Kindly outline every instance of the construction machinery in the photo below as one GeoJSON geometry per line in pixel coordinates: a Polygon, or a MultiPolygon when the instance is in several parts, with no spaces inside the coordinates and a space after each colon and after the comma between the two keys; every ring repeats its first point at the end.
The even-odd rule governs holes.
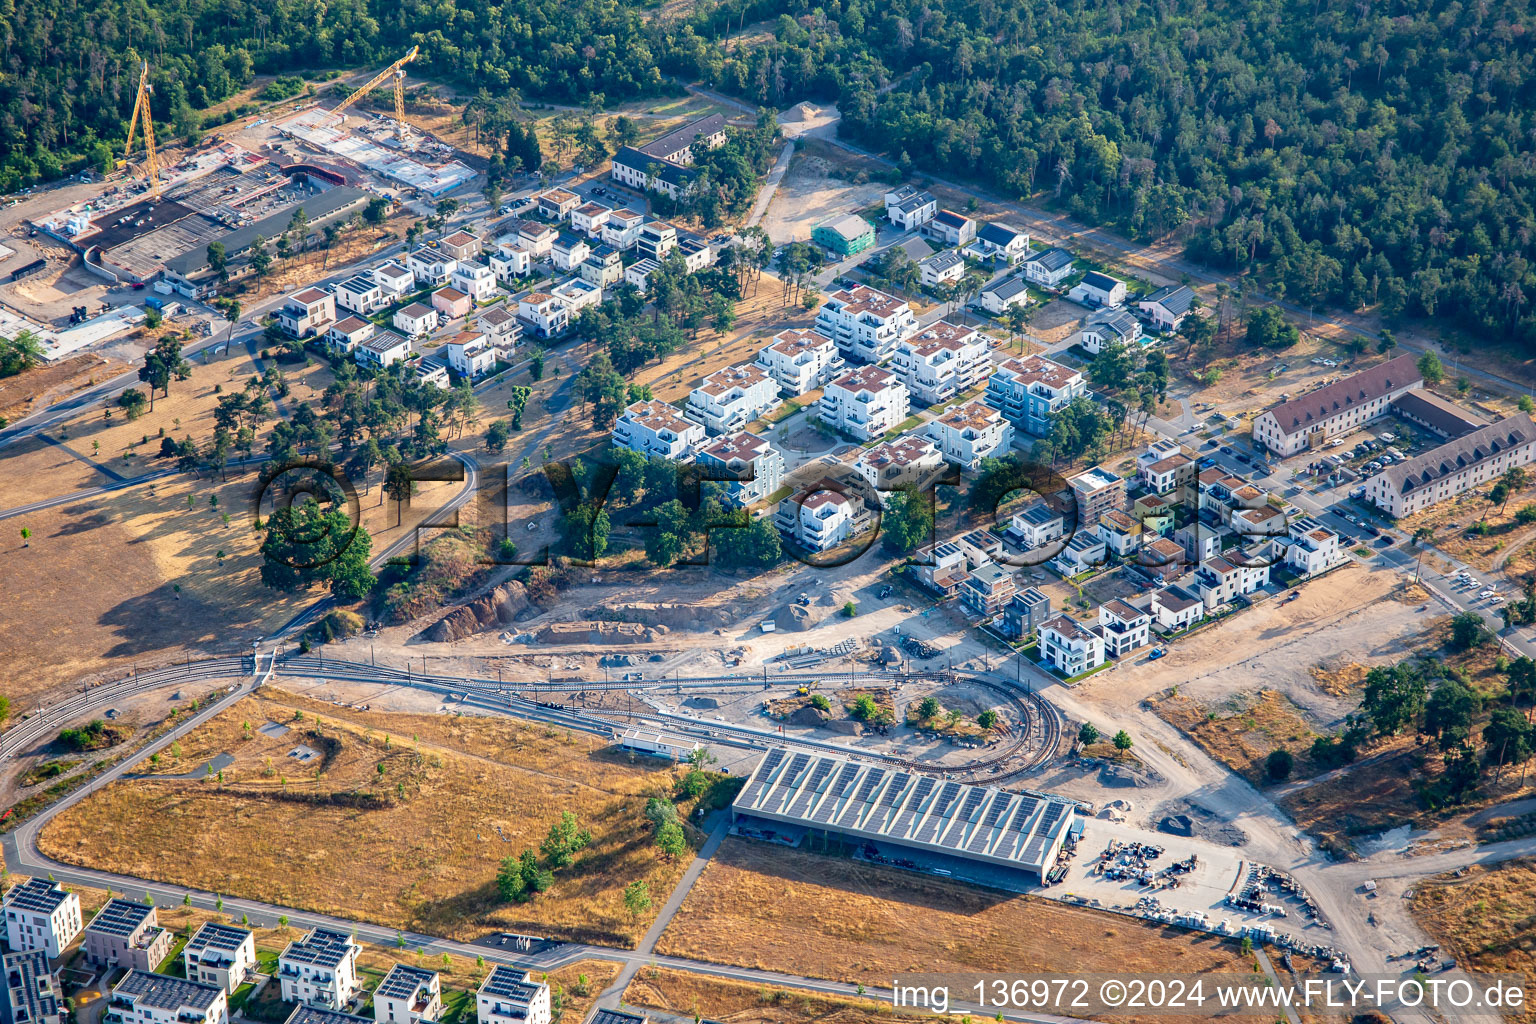
{"type": "Polygon", "coordinates": [[[393,91],[397,138],[405,138],[404,104],[403,85],[405,77],[404,66],[414,60],[418,54],[420,47],[414,46],[404,56],[386,68],[331,111],[340,121],[344,121],[344,112],[359,99],[370,92],[388,78],[393,78],[393,91]]]}
{"type": "Polygon", "coordinates": [[[133,149],[134,133],[142,112],[143,132],[146,154],[146,170],[147,182],[151,196],[157,201],[161,195],[154,134],[149,99],[153,90],[148,78],[149,69],[147,60],[142,63],[135,105],[128,129],[125,151],[125,162],[133,149]]]}

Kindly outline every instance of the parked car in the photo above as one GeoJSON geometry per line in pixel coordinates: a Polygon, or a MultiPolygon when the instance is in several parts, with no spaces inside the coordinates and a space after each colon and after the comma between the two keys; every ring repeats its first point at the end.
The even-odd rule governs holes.
{"type": "Polygon", "coordinates": [[[1166,650],[1162,647],[1155,647],[1149,654],[1149,660],[1156,660],[1161,658],[1166,655],[1166,650]]]}

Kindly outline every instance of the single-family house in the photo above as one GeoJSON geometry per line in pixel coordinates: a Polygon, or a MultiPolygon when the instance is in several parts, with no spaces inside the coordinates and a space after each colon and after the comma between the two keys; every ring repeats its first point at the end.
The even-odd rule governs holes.
{"type": "Polygon", "coordinates": [[[581,233],[590,238],[600,238],[604,227],[613,211],[611,207],[594,201],[581,205],[570,213],[570,225],[573,230],[581,233]]]}
{"type": "Polygon", "coordinates": [[[973,219],[946,209],[941,209],[922,227],[925,233],[951,247],[960,247],[966,245],[977,237],[977,224],[973,219]]]}
{"type": "Polygon", "coordinates": [[[892,224],[904,231],[917,230],[934,218],[937,212],[937,199],[929,192],[910,185],[903,185],[886,193],[884,199],[886,215],[892,224]]]}
{"type": "Polygon", "coordinates": [[[591,248],[583,237],[572,233],[564,232],[557,237],[552,247],[550,256],[553,264],[559,270],[573,273],[580,264],[591,253],[591,248]]]}
{"type": "Polygon", "coordinates": [[[469,296],[473,303],[487,302],[497,291],[496,286],[497,282],[495,273],[487,263],[474,259],[467,259],[459,262],[451,277],[451,286],[469,296]]]}
{"type": "Polygon", "coordinates": [[[626,209],[616,209],[610,213],[601,233],[602,242],[622,252],[635,246],[645,223],[645,215],[626,209]]]}
{"type": "Polygon", "coordinates": [[[439,313],[442,321],[446,322],[468,316],[474,306],[474,300],[470,295],[452,286],[444,286],[431,294],[431,304],[439,313]]]}
{"type": "Polygon", "coordinates": [[[308,287],[288,296],[278,311],[277,318],[279,325],[289,336],[300,339],[322,336],[337,319],[335,299],[333,295],[318,288],[308,287]]]}
{"type": "Polygon", "coordinates": [[[392,319],[393,326],[407,337],[411,338],[424,337],[438,328],[440,320],[440,314],[436,308],[419,302],[414,302],[396,311],[392,319]]]}
{"type": "Polygon", "coordinates": [[[1130,345],[1142,341],[1144,335],[1140,321],[1128,311],[1120,308],[1103,308],[1090,315],[1084,323],[1079,335],[1079,343],[1090,353],[1097,354],[1107,348],[1130,345]]]}
{"type": "Polygon", "coordinates": [[[650,275],[661,269],[657,260],[642,257],[624,269],[624,281],[635,288],[643,296],[648,290],[650,275]]]}
{"type": "Polygon", "coordinates": [[[353,352],[354,359],[360,366],[381,369],[386,369],[392,365],[410,357],[413,351],[412,340],[390,331],[379,331],[356,347],[353,352]]]}
{"type": "Polygon", "coordinates": [[[67,892],[55,881],[34,876],[6,891],[3,900],[6,923],[7,946],[13,951],[42,950],[51,959],[57,959],[80,932],[83,926],[80,899],[75,893],[67,892]]]}
{"type": "Polygon", "coordinates": [[[459,261],[474,259],[480,257],[482,250],[482,243],[480,238],[476,235],[463,230],[453,232],[439,240],[439,247],[448,255],[459,261]]]}
{"type": "Polygon", "coordinates": [[[564,300],[549,293],[541,292],[531,292],[520,299],[518,305],[518,317],[533,335],[540,338],[553,338],[562,335],[568,328],[570,321],[570,309],[564,300]]]}
{"type": "Polygon", "coordinates": [[[965,260],[956,250],[945,249],[918,262],[919,276],[921,284],[926,287],[933,287],[961,280],[965,274],[965,260]]]}
{"type": "Polygon", "coordinates": [[[1028,284],[1022,276],[1017,275],[995,280],[982,288],[979,294],[979,300],[983,309],[995,316],[1000,316],[1011,308],[1021,308],[1030,304],[1033,300],[1028,291],[1028,284]]]}
{"type": "Polygon", "coordinates": [[[970,249],[982,258],[988,258],[1001,263],[1012,264],[1023,258],[1029,247],[1029,235],[1003,222],[990,222],[980,226],[970,249]]]}
{"type": "Polygon", "coordinates": [[[551,1024],[552,1018],[551,994],[548,984],[536,982],[531,972],[505,965],[499,964],[494,966],[476,993],[477,1024],[551,1024]]]}
{"type": "Polygon", "coordinates": [[[1096,532],[1098,537],[1106,543],[1107,547],[1123,558],[1135,553],[1141,546],[1143,529],[1142,524],[1127,513],[1117,509],[1111,509],[1101,514],[1098,518],[1096,532]]]}
{"type": "Polygon", "coordinates": [[[346,318],[332,325],[326,336],[327,345],[334,350],[344,354],[350,354],[358,344],[373,336],[377,326],[371,321],[354,315],[346,318]]]}
{"type": "Polygon", "coordinates": [[[1070,253],[1060,248],[1051,248],[1025,256],[1022,266],[1026,278],[1032,283],[1043,288],[1057,288],[1064,280],[1075,272],[1076,264],[1070,253]]]}
{"type": "Polygon", "coordinates": [[[972,568],[959,589],[960,603],[976,616],[987,617],[999,615],[1016,594],[1016,585],[1012,572],[992,561],[985,561],[972,568]]]}
{"type": "Polygon", "coordinates": [[[1204,615],[1204,603],[1198,596],[1181,586],[1170,586],[1153,592],[1150,598],[1149,609],[1159,628],[1165,631],[1173,631],[1187,629],[1200,622],[1204,615]]]}
{"type": "Polygon", "coordinates": [[[407,267],[397,260],[391,260],[370,270],[371,278],[379,287],[386,303],[396,301],[408,294],[415,286],[415,277],[407,267]]]}
{"type": "Polygon", "coordinates": [[[999,626],[1003,635],[1012,638],[1024,638],[1034,634],[1041,625],[1052,617],[1052,608],[1049,596],[1032,585],[1015,593],[1003,610],[999,626]]]}
{"type": "Polygon", "coordinates": [[[441,1017],[443,1009],[440,978],[437,972],[401,963],[395,963],[373,992],[374,1024],[419,1024],[436,1021],[441,1017]]]}
{"type": "Polygon", "coordinates": [[[1150,639],[1151,614],[1120,599],[1114,599],[1099,606],[1098,621],[1098,631],[1103,638],[1106,654],[1118,658],[1148,644],[1150,639]]]}
{"type": "Polygon", "coordinates": [[[134,968],[114,985],[101,1017],[102,1024],[228,1024],[228,993],[221,987],[134,968]]]}
{"type": "Polygon", "coordinates": [[[521,280],[532,272],[532,254],[517,244],[509,242],[499,243],[496,251],[487,255],[487,261],[497,281],[510,290],[515,290],[521,280]]]}
{"type": "Polygon", "coordinates": [[[1191,313],[1196,303],[1195,293],[1187,285],[1161,287],[1138,301],[1137,306],[1148,318],[1154,327],[1165,332],[1174,332],[1180,328],[1185,317],[1191,313]]]}
{"type": "Polygon", "coordinates": [[[607,244],[598,244],[579,265],[578,272],[583,280],[601,289],[609,289],[623,281],[624,271],[621,254],[618,250],[607,244]]]}
{"type": "Polygon", "coordinates": [[[637,250],[641,257],[655,260],[659,262],[664,261],[668,253],[678,246],[678,234],[675,226],[663,221],[650,221],[642,226],[636,244],[637,250]]]}
{"type": "Polygon", "coordinates": [[[582,309],[600,304],[602,300],[602,289],[580,277],[567,280],[551,288],[549,293],[565,305],[573,321],[582,309]]]}
{"type": "Polygon", "coordinates": [[[253,932],[249,929],[214,921],[209,921],[202,924],[183,948],[183,969],[188,980],[215,985],[232,995],[257,969],[257,959],[253,932]]]}
{"type": "Polygon", "coordinates": [[[1100,633],[1065,615],[1059,615],[1046,621],[1038,627],[1039,654],[1041,661],[1063,677],[1072,677],[1103,665],[1105,658],[1104,638],[1100,633]]]}
{"type": "Polygon", "coordinates": [[[436,248],[422,245],[407,255],[407,267],[412,273],[415,285],[419,287],[437,287],[447,283],[457,263],[456,259],[436,248]]]}
{"type": "Polygon", "coordinates": [[[496,353],[487,336],[477,331],[462,331],[448,340],[445,351],[447,366],[462,378],[473,380],[478,379],[495,368],[497,360],[496,353]]]}
{"type": "Polygon", "coordinates": [[[570,213],[582,205],[581,196],[564,188],[555,187],[540,193],[534,197],[541,216],[554,221],[564,221],[569,217],[570,213]]]}
{"type": "Polygon", "coordinates": [[[1088,271],[1079,283],[1069,291],[1068,298],[1072,301],[1093,308],[1114,308],[1123,304],[1127,296],[1127,287],[1126,283],[1099,271],[1088,271]]]}

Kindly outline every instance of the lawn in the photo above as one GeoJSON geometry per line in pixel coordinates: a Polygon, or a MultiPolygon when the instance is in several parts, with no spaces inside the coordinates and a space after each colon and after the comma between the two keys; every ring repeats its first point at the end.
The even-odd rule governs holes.
{"type": "Polygon", "coordinates": [[[670,891],[685,865],[666,861],[654,847],[642,810],[647,797],[671,792],[673,773],[640,769],[609,753],[602,739],[511,719],[353,712],[278,691],[264,691],[216,717],[161,756],[154,770],[167,774],[194,769],[215,753],[230,752],[236,760],[218,779],[118,781],[50,821],[39,840],[43,850],[63,861],[466,940],[497,929],[615,945],[633,945],[652,915],[632,916],[623,907],[622,890],[631,881],[644,880],[657,897],[670,891]],[[525,904],[504,904],[496,893],[495,876],[501,859],[538,847],[552,823],[569,809],[594,838],[571,866],[556,873],[554,887],[525,904]],[[287,724],[289,732],[274,738],[259,731],[268,720],[287,724]],[[306,763],[289,756],[300,743],[320,753],[306,763]]]}

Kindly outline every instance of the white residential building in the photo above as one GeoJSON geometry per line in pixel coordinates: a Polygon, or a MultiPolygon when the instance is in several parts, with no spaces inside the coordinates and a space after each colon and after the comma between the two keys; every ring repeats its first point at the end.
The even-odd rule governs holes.
{"type": "Polygon", "coordinates": [[[909,411],[909,397],[906,387],[890,372],[877,366],[867,365],[846,373],[827,384],[817,408],[818,417],[829,426],[861,440],[872,440],[894,429],[906,419],[909,411]]]}
{"type": "Polygon", "coordinates": [[[496,352],[485,335],[477,331],[463,331],[451,338],[446,345],[447,365],[462,378],[477,379],[494,369],[497,360],[496,352]]]}
{"type": "Polygon", "coordinates": [[[559,232],[554,226],[537,221],[525,220],[517,224],[517,245],[531,254],[535,261],[549,256],[559,232]]]}
{"type": "Polygon", "coordinates": [[[791,328],[775,334],[768,345],[759,351],[755,361],[776,380],[783,394],[793,397],[805,394],[821,386],[842,370],[844,363],[832,338],[811,330],[791,328]]]}
{"type": "Polygon", "coordinates": [[[678,246],[678,234],[675,226],[663,221],[650,221],[642,226],[636,244],[637,251],[642,257],[653,259],[659,262],[664,261],[668,253],[678,246]]]}
{"type": "Polygon", "coordinates": [[[675,462],[688,463],[693,461],[697,450],[705,440],[705,428],[700,424],[688,419],[672,406],[655,399],[631,404],[614,424],[611,444],[645,455],[668,459],[675,462]]]}
{"type": "Polygon", "coordinates": [[[476,994],[477,1024],[552,1024],[552,1007],[550,990],[547,984],[535,982],[531,973],[505,965],[495,965],[476,994]]]}
{"type": "Polygon", "coordinates": [[[537,338],[554,338],[564,333],[570,322],[570,309],[562,299],[545,292],[532,292],[519,299],[518,316],[537,338]]]}
{"type": "Polygon", "coordinates": [[[868,363],[880,363],[891,357],[897,343],[917,332],[919,326],[909,303],[863,285],[833,292],[819,309],[814,326],[817,331],[834,339],[841,353],[868,363]]]}
{"type": "Polygon", "coordinates": [[[1007,310],[1014,307],[1023,307],[1029,305],[1033,300],[1028,291],[1028,284],[1023,277],[1017,275],[1000,279],[984,287],[979,294],[979,300],[983,309],[995,316],[1000,316],[1007,310]]]}
{"type": "Polygon", "coordinates": [[[373,992],[374,1024],[418,1024],[437,1021],[441,1017],[443,1009],[440,978],[437,972],[397,962],[373,992]]]}
{"type": "Polygon", "coordinates": [[[929,192],[910,185],[903,185],[885,194],[884,203],[887,217],[893,225],[905,231],[917,230],[934,218],[938,210],[936,198],[929,192]]]}
{"type": "Polygon", "coordinates": [[[648,289],[650,275],[660,269],[660,265],[655,259],[641,258],[625,268],[624,277],[625,282],[636,288],[640,295],[645,295],[648,289]]]}
{"type": "Polygon", "coordinates": [[[228,993],[221,987],[134,968],[112,987],[110,998],[101,1018],[104,1024],[228,1024],[228,993]]]}
{"type": "Polygon", "coordinates": [[[361,366],[385,369],[396,363],[409,358],[413,351],[412,340],[390,331],[380,331],[365,341],[361,342],[353,351],[354,360],[361,366]]]}
{"type": "Polygon", "coordinates": [[[458,260],[467,260],[476,258],[482,253],[482,242],[478,236],[468,231],[458,230],[440,239],[439,245],[448,255],[458,260]]]}
{"type": "Polygon", "coordinates": [[[914,486],[922,490],[934,479],[943,462],[940,452],[929,438],[914,434],[907,434],[889,442],[878,444],[863,452],[852,466],[876,490],[881,492],[882,503],[888,501],[890,494],[902,487],[914,486]]]}
{"type": "Polygon", "coordinates": [[[956,247],[964,246],[974,240],[977,234],[977,223],[971,218],[946,209],[939,209],[931,220],[923,228],[927,234],[949,246],[956,247]]]}
{"type": "Polygon", "coordinates": [[[1211,609],[1229,603],[1238,597],[1255,592],[1269,582],[1270,567],[1268,563],[1258,564],[1247,564],[1231,561],[1218,555],[1204,560],[1194,571],[1193,584],[1206,608],[1211,609]]]}
{"type": "Polygon", "coordinates": [[[981,225],[977,232],[975,241],[968,247],[967,251],[981,258],[1012,264],[1023,258],[1029,248],[1029,235],[1003,222],[989,222],[981,225]]]}
{"type": "Polygon", "coordinates": [[[1152,615],[1123,600],[1114,599],[1099,607],[1097,632],[1103,637],[1106,653],[1117,658],[1149,644],[1152,615]]]}
{"type": "Polygon", "coordinates": [[[983,459],[1006,455],[1012,447],[1013,427],[999,411],[979,400],[956,406],[927,423],[925,429],[945,459],[965,471],[976,471],[983,459]]]}
{"type": "Polygon", "coordinates": [[[727,502],[737,507],[746,507],[766,499],[779,489],[784,473],[784,461],[781,453],[764,438],[752,433],[742,431],[724,435],[711,441],[699,450],[695,464],[703,471],[702,480],[721,482],[727,502]]]}
{"type": "Polygon", "coordinates": [[[14,886],[5,893],[3,904],[5,910],[7,943],[11,951],[43,950],[51,960],[60,957],[63,951],[79,934],[83,927],[81,904],[78,895],[66,891],[56,882],[44,878],[32,877],[25,882],[14,886]]]}
{"type": "Polygon", "coordinates": [[[349,316],[332,326],[326,335],[327,344],[333,349],[344,354],[350,354],[356,346],[372,337],[376,331],[374,322],[355,316],[349,316]]]}
{"type": "Polygon", "coordinates": [[[570,224],[572,229],[592,238],[600,238],[603,230],[613,212],[612,208],[594,201],[585,204],[570,212],[570,224]]]}
{"type": "Polygon", "coordinates": [[[684,415],[702,424],[711,433],[735,432],[781,405],[778,383],[762,368],[754,364],[737,364],[712,373],[690,392],[684,415]]]}
{"type": "Polygon", "coordinates": [[[1162,630],[1177,630],[1186,629],[1200,622],[1204,616],[1204,603],[1199,597],[1180,586],[1173,586],[1152,592],[1150,599],[1149,610],[1162,630]]]}
{"type": "Polygon", "coordinates": [[[1038,501],[1011,516],[1009,525],[1004,534],[1026,550],[1040,547],[1065,536],[1065,516],[1042,501],[1038,501]]]}
{"type": "Polygon", "coordinates": [[[210,921],[202,924],[183,949],[183,961],[184,973],[189,980],[219,986],[228,994],[234,993],[257,969],[254,935],[250,929],[210,921]]]}
{"type": "Polygon", "coordinates": [[[334,1010],[342,1010],[358,990],[357,960],[360,948],[350,935],[316,927],[298,941],[289,943],[278,957],[276,974],[280,982],[280,995],[284,1001],[319,1006],[334,1010]]]}
{"type": "Polygon", "coordinates": [[[414,338],[427,336],[439,326],[439,313],[434,307],[416,301],[396,311],[392,318],[392,325],[408,337],[414,338]]]}
{"type": "Polygon", "coordinates": [[[1129,311],[1117,308],[1104,308],[1090,315],[1080,331],[1079,342],[1090,353],[1097,354],[1107,347],[1128,346],[1143,340],[1142,324],[1129,311]]]}
{"type": "Polygon", "coordinates": [[[920,283],[926,287],[933,287],[938,285],[961,280],[965,273],[965,260],[959,253],[953,250],[943,250],[918,262],[920,283]]]}
{"type": "Polygon", "coordinates": [[[1307,576],[1315,575],[1344,561],[1346,557],[1341,547],[1339,534],[1310,517],[1303,516],[1290,523],[1287,537],[1276,540],[1275,548],[1283,548],[1286,563],[1298,573],[1307,576]]]}
{"type": "Polygon", "coordinates": [[[496,303],[476,315],[475,329],[484,334],[491,343],[502,347],[512,347],[520,339],[521,327],[514,311],[508,307],[508,303],[496,303]]]}
{"type": "Polygon", "coordinates": [[[532,254],[517,244],[501,243],[496,252],[488,255],[487,261],[498,282],[510,289],[515,289],[532,271],[532,254]]]}
{"type": "Polygon", "coordinates": [[[1411,459],[1388,466],[1366,482],[1366,498],[1393,517],[1405,516],[1483,485],[1490,485],[1509,469],[1529,464],[1536,456],[1536,424],[1524,413],[1511,416],[1453,439],[1411,459]]]}
{"type": "Polygon", "coordinates": [[[1124,282],[1097,271],[1088,271],[1082,280],[1069,291],[1068,299],[1091,308],[1118,307],[1125,302],[1127,295],[1127,286],[1124,282]]]}
{"type": "Polygon", "coordinates": [[[854,536],[859,518],[855,504],[857,500],[832,490],[821,489],[812,491],[803,491],[781,500],[775,518],[776,524],[784,535],[806,550],[818,553],[828,551],[854,536]]]}
{"type": "Polygon", "coordinates": [[[1137,302],[1137,306],[1151,321],[1154,327],[1166,332],[1177,331],[1185,318],[1193,311],[1196,299],[1195,293],[1188,286],[1180,285],[1161,288],[1137,302]]]}
{"type": "Polygon", "coordinates": [[[488,264],[477,260],[464,260],[459,263],[450,278],[452,286],[468,295],[475,303],[485,302],[497,293],[495,273],[488,264]]]}
{"type": "Polygon", "coordinates": [[[551,261],[557,269],[566,272],[574,272],[581,262],[587,258],[592,250],[585,239],[577,235],[569,233],[563,233],[558,236],[551,249],[551,261]]]}
{"type": "Polygon", "coordinates": [[[600,304],[603,296],[602,289],[580,277],[567,280],[551,288],[550,293],[565,305],[573,321],[582,309],[600,304]]]}
{"type": "Polygon", "coordinates": [[[566,220],[572,211],[578,208],[582,202],[579,195],[567,189],[556,187],[540,193],[534,197],[541,215],[556,221],[566,220]]]}
{"type": "Polygon", "coordinates": [[[1394,400],[1424,385],[1414,355],[1407,353],[1300,396],[1277,403],[1255,418],[1252,427],[1252,439],[1269,451],[1284,456],[1320,446],[1331,437],[1352,431],[1390,413],[1394,400]]]}
{"type": "Polygon", "coordinates": [[[636,245],[645,222],[644,214],[626,209],[616,209],[610,213],[601,233],[602,242],[620,251],[626,251],[636,245]]]}
{"type": "Polygon", "coordinates": [[[422,246],[407,255],[407,267],[411,272],[417,287],[438,287],[446,284],[457,265],[457,260],[438,249],[422,246]]]}
{"type": "Polygon", "coordinates": [[[391,260],[371,270],[371,277],[379,287],[385,298],[386,303],[398,300],[410,292],[415,284],[414,276],[409,269],[397,260],[391,260]]]}
{"type": "Polygon", "coordinates": [[[1072,677],[1095,668],[1104,663],[1105,658],[1104,639],[1100,634],[1066,615],[1059,615],[1039,626],[1037,633],[1041,660],[1063,677],[1072,677]]]}
{"type": "Polygon", "coordinates": [[[677,250],[682,256],[685,267],[689,273],[696,273],[713,265],[716,261],[716,254],[714,248],[698,237],[691,235],[683,235],[678,239],[677,250]]]}
{"type": "Polygon", "coordinates": [[[617,285],[624,280],[624,269],[621,255],[618,250],[606,244],[598,244],[580,265],[578,271],[582,279],[602,289],[608,289],[617,285]]]}
{"type": "Polygon", "coordinates": [[[913,401],[920,405],[932,405],[945,402],[978,386],[991,370],[990,352],[986,337],[973,328],[956,325],[941,319],[896,344],[889,366],[906,387],[913,401]]]}
{"type": "Polygon", "coordinates": [[[335,297],[319,288],[309,287],[289,296],[277,313],[278,324],[291,337],[301,339],[323,335],[337,319],[335,297]]]}
{"type": "Polygon", "coordinates": [[[445,389],[449,387],[451,382],[446,361],[434,356],[422,358],[415,366],[415,371],[418,381],[423,384],[428,384],[445,389]]]}
{"type": "Polygon", "coordinates": [[[1053,248],[1029,255],[1023,260],[1022,268],[1026,277],[1030,282],[1042,287],[1055,288],[1075,271],[1075,261],[1065,249],[1053,248]]]}

